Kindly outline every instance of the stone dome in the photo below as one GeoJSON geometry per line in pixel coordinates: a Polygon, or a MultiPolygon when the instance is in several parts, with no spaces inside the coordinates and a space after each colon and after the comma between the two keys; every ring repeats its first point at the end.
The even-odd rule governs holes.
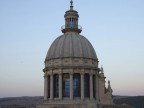
{"type": "Polygon", "coordinates": [[[79,33],[73,32],[69,32],[65,33],[66,34],[60,36],[56,39],[55,40],[50,47],[47,54],[46,59],[47,60],[53,59],[64,58],[83,58],[92,59],[97,61],[97,57],[94,49],[90,42],[83,36],[78,34],[79,33]]]}

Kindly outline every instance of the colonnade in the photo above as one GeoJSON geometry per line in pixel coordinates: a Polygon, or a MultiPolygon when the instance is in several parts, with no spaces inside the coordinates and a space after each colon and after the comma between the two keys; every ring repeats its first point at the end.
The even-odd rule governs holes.
{"type": "MultiPolygon", "coordinates": [[[[44,78],[44,100],[48,100],[48,94],[50,94],[49,98],[50,100],[54,99],[54,74],[49,74],[51,75],[45,75],[44,78]],[[47,82],[50,81],[50,83],[47,82]],[[48,93],[49,92],[51,93],[48,93]]],[[[89,74],[89,93],[90,91],[89,96],[90,99],[94,99],[98,100],[99,98],[99,92],[98,83],[99,85],[98,80],[99,82],[98,77],[98,75],[94,74],[89,74]]],[[[84,73],[81,73],[80,76],[80,96],[81,100],[84,100],[85,99],[84,92],[84,73]]],[[[58,97],[61,101],[63,98],[63,93],[62,95],[63,89],[62,85],[63,81],[63,74],[58,74],[59,76],[59,82],[58,80],[59,88],[58,86],[59,90],[58,89],[59,95],[58,97]]],[[[74,99],[73,92],[73,74],[71,73],[69,73],[70,77],[70,97],[69,97],[71,100],[74,99]]]]}
{"type": "Polygon", "coordinates": [[[78,27],[78,19],[76,18],[68,18],[66,20],[65,19],[66,27],[71,28],[71,27],[75,28],[78,27]]]}

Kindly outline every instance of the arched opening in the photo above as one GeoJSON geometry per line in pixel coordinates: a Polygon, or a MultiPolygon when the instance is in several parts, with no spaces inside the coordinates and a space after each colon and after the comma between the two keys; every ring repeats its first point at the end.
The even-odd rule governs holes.
{"type": "Polygon", "coordinates": [[[48,75],[48,98],[50,98],[50,75],[48,75]]]}
{"type": "Polygon", "coordinates": [[[89,90],[90,92],[89,88],[90,90],[89,79],[89,74],[85,74],[84,77],[84,97],[90,97],[90,93],[89,90]]]}
{"type": "Polygon", "coordinates": [[[96,80],[96,75],[93,75],[93,97],[96,98],[96,94],[95,96],[96,92],[95,94],[96,90],[96,82],[95,84],[96,80]]]}
{"type": "Polygon", "coordinates": [[[59,76],[60,75],[56,74],[54,76],[54,96],[55,98],[59,96],[59,76]]]}
{"type": "Polygon", "coordinates": [[[80,93],[81,89],[79,88],[81,88],[80,84],[81,86],[80,81],[80,74],[76,73],[73,75],[73,96],[76,97],[80,97],[81,91],[80,93]]]}
{"type": "Polygon", "coordinates": [[[63,93],[63,97],[70,97],[70,78],[69,74],[65,73],[67,74],[63,74],[63,90],[62,88],[63,93]]]}

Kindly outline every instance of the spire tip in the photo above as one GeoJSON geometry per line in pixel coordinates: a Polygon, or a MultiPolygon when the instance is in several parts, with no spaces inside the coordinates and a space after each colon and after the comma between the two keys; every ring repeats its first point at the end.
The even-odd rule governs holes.
{"type": "Polygon", "coordinates": [[[70,3],[70,10],[73,10],[73,0],[71,0],[70,3]]]}

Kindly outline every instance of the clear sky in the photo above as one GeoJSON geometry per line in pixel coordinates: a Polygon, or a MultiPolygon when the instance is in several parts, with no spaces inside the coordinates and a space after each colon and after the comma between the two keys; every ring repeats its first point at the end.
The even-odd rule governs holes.
{"type": "MultiPolygon", "coordinates": [[[[42,70],[44,67],[44,60],[46,56],[47,51],[54,39],[61,35],[61,26],[64,25],[64,15],[65,11],[69,9],[69,0],[0,0],[0,97],[21,96],[39,96],[43,95],[43,74],[42,70]]],[[[113,95],[144,95],[144,0],[74,0],[74,9],[78,11],[80,16],[79,23],[83,28],[82,34],[90,41],[95,49],[100,62],[99,66],[103,65],[105,74],[107,78],[106,81],[111,79],[111,85],[113,89],[113,95]]]]}

